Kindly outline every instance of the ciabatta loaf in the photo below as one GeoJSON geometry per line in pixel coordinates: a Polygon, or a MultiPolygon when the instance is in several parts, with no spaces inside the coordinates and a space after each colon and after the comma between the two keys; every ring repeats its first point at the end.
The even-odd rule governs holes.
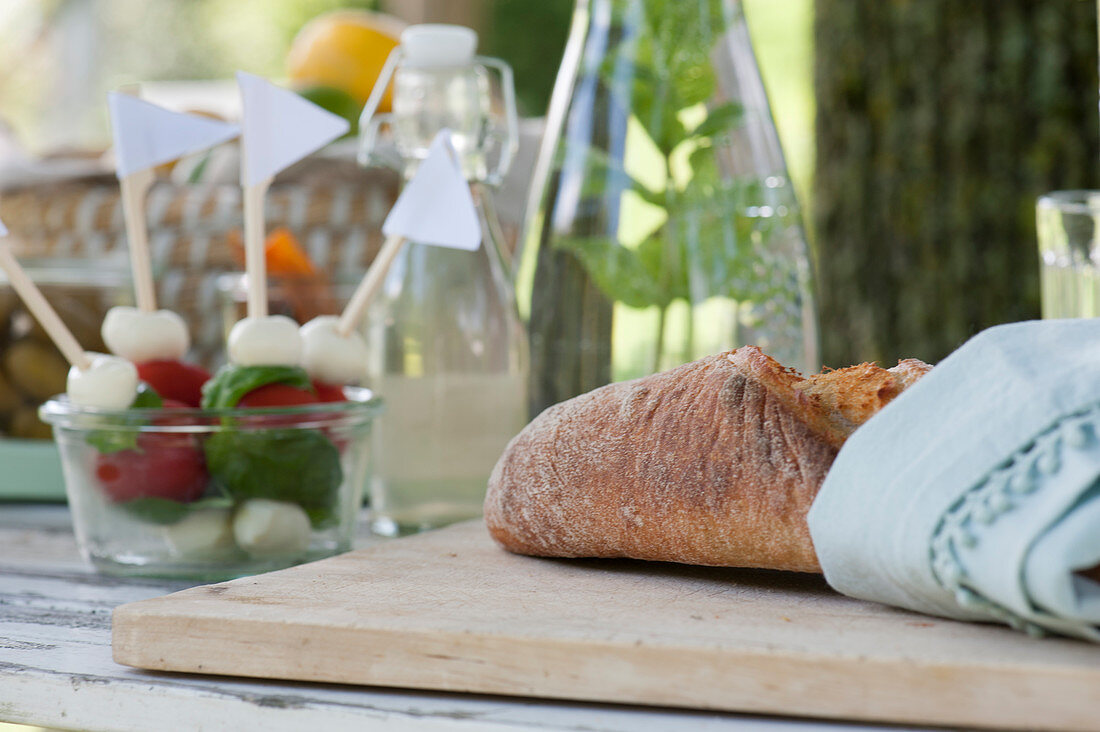
{"type": "Polygon", "coordinates": [[[850,433],[931,367],[911,359],[889,370],[866,364],[803,378],[752,347],[744,347],[641,379],[609,385],[547,409],[511,441],[491,476],[485,507],[486,522],[493,537],[510,552],[551,557],[621,557],[711,565],[820,571],[806,524],[807,512],[840,446],[850,433]]]}

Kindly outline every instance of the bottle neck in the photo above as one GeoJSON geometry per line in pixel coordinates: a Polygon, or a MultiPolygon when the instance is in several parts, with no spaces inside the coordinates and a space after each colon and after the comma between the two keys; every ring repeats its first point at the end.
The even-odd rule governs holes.
{"type": "Polygon", "coordinates": [[[583,31],[594,24],[626,29],[635,28],[642,31],[664,31],[670,34],[668,40],[672,42],[675,35],[690,26],[693,37],[708,36],[714,39],[736,22],[744,22],[741,0],[577,0],[571,34],[583,31]]]}
{"type": "Polygon", "coordinates": [[[448,129],[452,132],[451,141],[464,175],[471,182],[485,181],[489,173],[484,141],[490,113],[490,92],[488,79],[477,65],[451,67],[402,67],[395,72],[392,121],[394,139],[398,151],[404,161],[404,175],[410,178],[427,154],[433,140],[440,130],[448,129]]]}

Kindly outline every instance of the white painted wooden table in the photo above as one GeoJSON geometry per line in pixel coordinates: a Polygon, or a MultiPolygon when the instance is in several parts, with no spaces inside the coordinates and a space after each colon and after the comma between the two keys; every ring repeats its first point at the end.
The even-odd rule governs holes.
{"type": "Polygon", "coordinates": [[[765,730],[772,732],[857,729],[864,732],[875,728],[773,718],[615,706],[300,683],[268,682],[244,679],[146,672],[113,663],[110,646],[110,614],[115,605],[173,592],[188,585],[179,582],[109,578],[94,574],[78,555],[67,512],[63,506],[0,504],[0,721],[80,730],[137,730],[166,729],[239,730],[251,729],[329,732],[383,728],[387,730],[565,730],[641,732],[661,730],[765,730]]]}

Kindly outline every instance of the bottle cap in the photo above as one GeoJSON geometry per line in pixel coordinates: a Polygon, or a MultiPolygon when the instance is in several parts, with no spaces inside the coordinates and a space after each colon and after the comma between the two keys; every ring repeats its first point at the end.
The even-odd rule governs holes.
{"type": "Polygon", "coordinates": [[[472,63],[478,39],[476,31],[463,26],[444,24],[420,24],[408,27],[401,33],[401,43],[404,65],[411,67],[434,67],[463,66],[472,63]]]}

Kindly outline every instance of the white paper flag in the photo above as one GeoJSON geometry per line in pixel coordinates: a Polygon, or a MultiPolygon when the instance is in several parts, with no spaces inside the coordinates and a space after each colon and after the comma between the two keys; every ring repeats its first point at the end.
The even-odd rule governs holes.
{"type": "Polygon", "coordinates": [[[2,221],[0,221],[0,237],[4,237],[8,235],[8,230],[2,221]]]}
{"type": "Polygon", "coordinates": [[[445,129],[439,132],[433,141],[428,154],[402,192],[385,221],[382,230],[387,237],[399,235],[409,240],[440,246],[474,251],[480,246],[482,233],[476,209],[466,180],[457,161],[450,139],[450,131],[445,129]]]}
{"type": "Polygon", "coordinates": [[[109,92],[108,97],[116,161],[116,174],[120,179],[134,173],[213,146],[232,139],[239,134],[239,128],[235,125],[195,115],[171,111],[128,94],[109,92]]]}
{"type": "Polygon", "coordinates": [[[237,77],[242,103],[242,140],[243,150],[242,185],[251,186],[260,183],[346,133],[349,129],[348,121],[319,107],[293,92],[274,85],[261,77],[238,71],[237,77]]]}

